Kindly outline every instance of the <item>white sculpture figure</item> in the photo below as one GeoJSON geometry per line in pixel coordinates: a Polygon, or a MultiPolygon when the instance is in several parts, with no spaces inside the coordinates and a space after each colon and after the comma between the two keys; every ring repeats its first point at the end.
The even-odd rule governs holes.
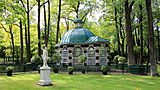
{"type": "Polygon", "coordinates": [[[48,66],[47,63],[48,53],[47,48],[46,46],[43,50],[42,48],[43,52],[42,56],[43,62],[43,66],[48,66]]]}
{"type": "Polygon", "coordinates": [[[43,50],[43,54],[41,55],[43,60],[43,65],[44,66],[40,67],[40,79],[38,83],[38,85],[47,86],[48,85],[52,85],[52,83],[50,77],[50,72],[51,68],[47,65],[47,61],[48,55],[47,47],[45,47],[41,50],[43,50]]]}

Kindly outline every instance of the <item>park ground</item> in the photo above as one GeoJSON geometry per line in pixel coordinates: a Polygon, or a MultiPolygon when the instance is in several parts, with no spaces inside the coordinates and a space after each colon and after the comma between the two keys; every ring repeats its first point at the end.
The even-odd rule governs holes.
{"type": "MultiPolygon", "coordinates": [[[[51,78],[53,85],[51,86],[41,86],[37,85],[40,76],[37,72],[33,72],[31,73],[18,73],[12,76],[13,77],[8,77],[5,75],[0,75],[0,90],[159,90],[160,86],[160,78],[158,77],[145,76],[139,75],[135,75],[127,73],[126,72],[123,76],[121,73],[110,73],[107,75],[102,75],[101,72],[94,72],[86,74],[82,74],[79,72],[74,73],[74,75],[68,75],[67,72],[61,72],[57,74],[51,73],[51,78]]],[[[160,65],[158,69],[160,72],[160,65]]]]}

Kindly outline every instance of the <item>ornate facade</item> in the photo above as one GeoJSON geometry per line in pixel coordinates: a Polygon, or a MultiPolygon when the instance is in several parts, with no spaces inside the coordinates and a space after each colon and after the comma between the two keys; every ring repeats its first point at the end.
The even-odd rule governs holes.
{"type": "Polygon", "coordinates": [[[108,46],[109,43],[108,40],[104,39],[94,35],[94,34],[87,29],[82,27],[81,24],[83,23],[82,20],[76,18],[75,23],[77,25],[74,29],[70,30],[64,34],[64,35],[61,40],[59,44],[56,45],[57,49],[61,54],[62,58],[61,63],[71,63],[73,65],[81,64],[80,63],[78,59],[78,56],[83,55],[83,54],[87,56],[86,64],[89,65],[106,65],[108,61],[107,56],[108,58],[108,52],[107,52],[109,47],[108,46]]]}

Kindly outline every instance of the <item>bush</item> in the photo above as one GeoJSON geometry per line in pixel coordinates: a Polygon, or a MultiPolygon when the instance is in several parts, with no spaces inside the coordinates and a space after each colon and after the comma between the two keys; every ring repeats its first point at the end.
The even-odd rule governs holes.
{"type": "Polygon", "coordinates": [[[8,72],[12,71],[13,73],[14,67],[13,66],[10,66],[6,67],[6,72],[8,72]]]}
{"type": "Polygon", "coordinates": [[[37,64],[37,66],[40,62],[41,64],[41,60],[42,61],[40,56],[36,55],[35,55],[31,58],[31,62],[37,64]]]}
{"type": "Polygon", "coordinates": [[[73,67],[72,67],[68,67],[68,71],[72,71],[73,73],[74,69],[73,67]]]}
{"type": "Polygon", "coordinates": [[[61,55],[59,53],[55,53],[54,55],[53,53],[52,60],[53,58],[53,63],[57,63],[61,61],[61,55]]]}
{"type": "Polygon", "coordinates": [[[86,55],[80,55],[78,58],[79,62],[84,63],[85,63],[87,59],[86,55]]]}
{"type": "Polygon", "coordinates": [[[52,59],[49,57],[47,57],[47,62],[50,63],[52,62],[52,59]]]}
{"type": "Polygon", "coordinates": [[[74,68],[72,67],[68,67],[68,74],[73,75],[74,68]]]}
{"type": "Polygon", "coordinates": [[[109,69],[109,67],[104,65],[102,66],[101,67],[101,71],[103,72],[107,72],[109,69]]]}
{"type": "Polygon", "coordinates": [[[14,67],[13,66],[10,66],[6,67],[7,76],[12,76],[12,71],[13,73],[14,67]]]}
{"type": "Polygon", "coordinates": [[[124,64],[126,62],[127,62],[126,58],[121,56],[118,58],[118,62],[124,64]]]}
{"type": "Polygon", "coordinates": [[[118,62],[118,58],[121,56],[117,55],[113,57],[115,58],[113,60],[116,64],[118,62]]]}

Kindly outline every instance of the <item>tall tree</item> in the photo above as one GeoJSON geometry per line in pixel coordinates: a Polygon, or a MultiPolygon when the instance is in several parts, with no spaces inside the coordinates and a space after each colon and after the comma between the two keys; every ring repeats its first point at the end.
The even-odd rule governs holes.
{"type": "Polygon", "coordinates": [[[12,25],[9,25],[9,28],[11,36],[12,49],[12,56],[13,60],[12,58],[14,64],[14,55],[15,51],[14,38],[12,29],[12,25]]]}
{"type": "Polygon", "coordinates": [[[44,11],[44,33],[45,33],[44,37],[45,47],[47,47],[47,25],[46,16],[46,12],[45,5],[43,5],[44,11]]]}
{"type": "Polygon", "coordinates": [[[142,11],[143,7],[142,9],[142,4],[139,4],[140,14],[139,20],[140,28],[140,38],[141,36],[140,41],[141,50],[140,53],[140,61],[142,62],[140,62],[142,66],[143,62],[143,26],[142,22],[143,18],[142,11]]]}
{"type": "Polygon", "coordinates": [[[11,48],[12,54],[12,60],[14,65],[14,58],[15,48],[14,50],[15,47],[14,42],[14,38],[12,29],[12,25],[13,24],[9,25],[9,31],[7,31],[7,29],[3,26],[5,25],[1,24],[2,28],[6,31],[5,32],[9,33],[11,37],[11,41],[12,49],[11,48]]]}
{"type": "Polygon", "coordinates": [[[48,45],[49,36],[50,30],[50,1],[48,0],[48,30],[46,42],[46,48],[48,45]]]}
{"type": "Polygon", "coordinates": [[[45,44],[45,47],[48,47],[48,43],[50,31],[50,1],[49,0],[47,1],[48,3],[48,25],[47,22],[46,13],[45,4],[43,5],[44,9],[44,26],[45,36],[45,40],[44,38],[45,42],[44,40],[45,44]]]}
{"type": "Polygon", "coordinates": [[[29,0],[27,0],[27,23],[28,29],[27,27],[28,32],[27,30],[28,33],[28,37],[27,41],[28,39],[27,45],[28,53],[27,51],[28,54],[29,55],[27,56],[29,61],[31,58],[31,54],[30,41],[30,19],[29,14],[30,16],[29,4],[29,0]]]}
{"type": "Polygon", "coordinates": [[[38,31],[38,55],[41,56],[41,41],[40,34],[41,36],[40,27],[40,6],[41,8],[40,0],[37,0],[38,4],[38,23],[37,27],[38,31]]]}
{"type": "MultiPolygon", "coordinates": [[[[41,6],[44,6],[44,10],[45,9],[45,6],[44,5],[49,1],[43,2],[41,5],[41,0],[37,0],[38,4],[38,18],[37,16],[38,20],[37,28],[38,32],[38,55],[41,56],[41,37],[40,24],[40,14],[41,16],[40,12],[41,6]]],[[[45,24],[45,28],[46,30],[46,26],[45,24]]],[[[45,12],[46,11],[44,11],[44,12],[45,12]]],[[[45,16],[46,16],[46,15],[45,14],[45,16]]],[[[45,22],[46,22],[46,21],[45,20],[45,22]]]]}
{"type": "MultiPolygon", "coordinates": [[[[120,44],[119,31],[118,24],[117,13],[117,9],[115,5],[115,17],[114,21],[115,19],[116,31],[118,44],[118,53],[120,56],[120,44]]],[[[115,0],[115,1],[116,1],[117,0],[115,0]]]]}
{"type": "Polygon", "coordinates": [[[27,0],[27,5],[26,6],[28,7],[25,7],[24,1],[22,0],[20,0],[21,3],[24,8],[25,11],[27,15],[27,25],[26,29],[27,27],[27,32],[25,33],[26,35],[26,42],[27,46],[26,44],[27,54],[27,60],[30,61],[31,57],[31,53],[30,40],[30,13],[33,8],[34,7],[36,3],[32,5],[34,6],[30,7],[30,3],[29,2],[31,1],[27,0]]]}
{"type": "Polygon", "coordinates": [[[147,17],[148,21],[148,32],[149,46],[149,52],[150,66],[150,75],[153,76],[158,76],[157,66],[156,61],[156,59],[154,59],[154,37],[153,24],[152,11],[151,4],[151,0],[145,0],[146,4],[147,17]]]}
{"type": "Polygon", "coordinates": [[[131,2],[131,4],[129,4],[128,0],[125,0],[125,17],[126,23],[125,21],[126,29],[126,35],[127,45],[128,55],[127,53],[128,59],[128,64],[130,65],[134,65],[135,63],[134,48],[133,50],[134,45],[133,42],[133,38],[131,24],[131,16],[130,18],[131,15],[132,7],[134,3],[134,1],[131,2]]]}
{"type": "Polygon", "coordinates": [[[21,51],[20,55],[20,59],[22,64],[23,64],[23,33],[22,22],[20,18],[20,41],[21,45],[21,49],[20,53],[21,51]]]}
{"type": "Polygon", "coordinates": [[[80,1],[78,0],[77,3],[78,3],[76,9],[75,7],[76,14],[76,18],[79,18],[79,13],[80,1]]]}
{"type": "Polygon", "coordinates": [[[59,0],[59,10],[58,15],[57,26],[56,39],[56,43],[58,43],[59,32],[60,30],[60,24],[59,26],[60,22],[61,10],[61,0],[59,0]]]}

